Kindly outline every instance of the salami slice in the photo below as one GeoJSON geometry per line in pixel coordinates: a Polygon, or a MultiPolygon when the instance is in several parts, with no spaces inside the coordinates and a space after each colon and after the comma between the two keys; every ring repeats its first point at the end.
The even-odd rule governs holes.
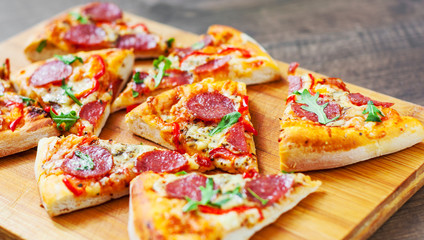
{"type": "Polygon", "coordinates": [[[179,57],[179,59],[183,59],[187,56],[194,52],[195,50],[191,49],[193,48],[187,47],[189,48],[173,48],[172,52],[173,53],[171,54],[179,57]]]}
{"type": "Polygon", "coordinates": [[[94,165],[92,169],[83,169],[82,164],[83,159],[81,159],[75,152],[72,157],[66,159],[63,163],[61,168],[62,168],[64,172],[73,176],[84,179],[89,178],[100,178],[104,176],[112,169],[113,165],[113,157],[111,153],[106,149],[99,146],[91,145],[89,146],[81,146],[76,150],[87,156],[92,160],[94,165]]]}
{"type": "Polygon", "coordinates": [[[155,36],[151,34],[128,34],[126,35],[120,36],[117,42],[117,47],[123,49],[146,50],[151,50],[156,48],[157,46],[157,42],[155,36]]]}
{"type": "Polygon", "coordinates": [[[32,86],[39,87],[51,83],[56,84],[54,83],[59,83],[64,79],[68,78],[72,73],[72,67],[58,60],[54,60],[54,61],[47,62],[38,68],[31,76],[29,81],[32,86]]]}
{"type": "Polygon", "coordinates": [[[268,206],[276,202],[291,189],[294,181],[293,177],[290,175],[270,175],[266,176],[260,176],[251,180],[246,182],[244,190],[249,200],[261,203],[260,200],[254,196],[250,191],[252,191],[261,198],[269,201],[265,204],[268,206]]]}
{"type": "Polygon", "coordinates": [[[168,196],[176,198],[180,198],[183,199],[187,197],[194,200],[199,201],[201,200],[201,192],[199,188],[201,186],[205,187],[206,185],[207,178],[205,176],[197,174],[192,174],[188,176],[183,178],[178,179],[175,181],[168,183],[165,188],[168,196]]]}
{"type": "Polygon", "coordinates": [[[289,94],[290,94],[301,89],[303,84],[302,79],[298,76],[290,75],[288,76],[289,88],[289,94]]]}
{"type": "MultiPolygon", "coordinates": [[[[295,114],[300,117],[305,117],[310,120],[316,122],[318,122],[318,117],[315,113],[311,112],[308,111],[301,108],[302,104],[297,103],[293,103],[291,106],[295,114]]],[[[342,110],[339,104],[333,102],[329,102],[329,104],[324,108],[324,112],[329,120],[333,118],[341,115],[342,110]]],[[[321,105],[325,104],[325,102],[320,102],[319,100],[318,104],[321,105]]]]}
{"type": "Polygon", "coordinates": [[[95,46],[100,44],[104,42],[106,36],[106,32],[101,28],[93,24],[79,24],[81,25],[72,26],[64,35],[64,40],[72,44],[74,44],[80,46],[95,46]]]}
{"type": "Polygon", "coordinates": [[[80,118],[86,120],[95,126],[101,117],[104,112],[105,108],[105,103],[101,103],[100,101],[94,101],[83,105],[81,109],[79,114],[80,118]]]}
{"type": "Polygon", "coordinates": [[[138,172],[151,171],[158,173],[167,172],[171,172],[173,173],[178,172],[184,169],[188,166],[188,160],[181,154],[175,151],[165,150],[155,150],[148,152],[144,153],[137,158],[136,168],[138,172]]]}
{"type": "Polygon", "coordinates": [[[198,74],[202,73],[211,72],[219,69],[227,65],[227,63],[231,60],[231,56],[227,55],[226,56],[219,58],[217,58],[207,62],[206,63],[196,67],[194,70],[194,72],[198,74]]]}
{"type": "Polygon", "coordinates": [[[188,100],[187,105],[188,110],[195,116],[200,119],[207,121],[219,120],[227,114],[235,111],[235,107],[233,101],[227,97],[217,92],[207,92],[201,93],[196,95],[188,100]]]}
{"type": "Polygon", "coordinates": [[[348,96],[349,99],[354,105],[359,106],[367,105],[368,101],[370,101],[371,100],[374,104],[376,106],[390,107],[394,105],[394,103],[384,102],[376,101],[359,93],[350,93],[348,96]]]}
{"type": "Polygon", "coordinates": [[[226,140],[240,153],[247,153],[248,151],[248,146],[246,140],[246,136],[245,138],[243,123],[239,122],[235,124],[228,130],[226,140]]]}
{"type": "Polygon", "coordinates": [[[94,21],[112,22],[122,18],[122,12],[120,8],[116,5],[112,3],[100,2],[96,2],[91,4],[84,8],[82,12],[94,21]]]}
{"type": "Polygon", "coordinates": [[[163,78],[159,87],[167,88],[172,87],[174,87],[182,85],[189,84],[193,82],[193,78],[191,74],[189,72],[180,70],[178,69],[170,69],[165,72],[169,75],[163,78]]]}

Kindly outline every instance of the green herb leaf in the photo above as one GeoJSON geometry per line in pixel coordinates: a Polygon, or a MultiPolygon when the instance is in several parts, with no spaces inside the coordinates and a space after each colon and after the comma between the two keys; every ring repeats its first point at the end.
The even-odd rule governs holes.
{"type": "Polygon", "coordinates": [[[80,23],[82,24],[86,24],[88,23],[88,19],[87,17],[83,17],[80,13],[76,12],[70,12],[69,15],[70,15],[76,20],[80,23]]]}
{"type": "Polygon", "coordinates": [[[185,171],[181,171],[174,174],[178,176],[181,175],[185,175],[188,173],[185,171]]]}
{"type": "Polygon", "coordinates": [[[30,106],[29,105],[34,103],[36,101],[32,99],[27,97],[21,96],[19,97],[22,99],[23,103],[25,103],[26,106],[30,106]]]}
{"type": "Polygon", "coordinates": [[[47,45],[47,40],[43,39],[45,40],[40,41],[39,45],[37,46],[36,50],[38,53],[42,53],[41,52],[47,45]]]}
{"type": "Polygon", "coordinates": [[[167,58],[161,55],[159,58],[154,60],[153,63],[154,68],[158,70],[158,72],[156,76],[154,77],[155,83],[155,88],[158,87],[162,80],[165,75],[166,77],[166,75],[165,71],[169,69],[170,69],[172,62],[167,58]]]}
{"type": "Polygon", "coordinates": [[[62,84],[61,88],[64,89],[66,94],[76,103],[80,106],[84,105],[77,99],[72,91],[72,88],[67,86],[64,79],[62,80],[62,84]]]}
{"type": "Polygon", "coordinates": [[[143,145],[143,142],[140,142],[140,145],[143,145]]]}
{"type": "Polygon", "coordinates": [[[280,171],[285,174],[290,174],[294,173],[294,171],[286,172],[288,171],[282,170],[280,171]]]}
{"type": "Polygon", "coordinates": [[[132,94],[133,98],[135,98],[139,96],[139,92],[132,90],[132,94]]]}
{"type": "Polygon", "coordinates": [[[241,113],[237,112],[233,112],[224,116],[215,128],[210,132],[209,131],[209,136],[211,136],[215,134],[220,132],[236,123],[238,123],[237,122],[241,116],[241,113]]]}
{"type": "Polygon", "coordinates": [[[230,191],[229,191],[223,194],[236,195],[240,197],[242,197],[241,191],[241,187],[239,186],[237,186],[234,190],[230,191]]]}
{"type": "Polygon", "coordinates": [[[367,108],[361,113],[364,114],[368,113],[368,115],[365,121],[381,122],[382,121],[379,115],[380,114],[383,118],[384,116],[384,114],[376,107],[372,101],[368,101],[367,106],[367,108]]]}
{"type": "Polygon", "coordinates": [[[201,192],[202,199],[200,204],[205,205],[212,201],[211,200],[218,192],[220,190],[214,190],[213,187],[214,183],[212,178],[208,178],[206,182],[206,186],[205,187],[201,186],[198,188],[202,191],[201,192]]]}
{"type": "Polygon", "coordinates": [[[175,40],[174,38],[169,38],[166,42],[167,48],[171,48],[175,40]]]}
{"type": "Polygon", "coordinates": [[[194,50],[199,50],[205,47],[205,45],[203,41],[199,41],[201,42],[197,42],[190,47],[194,50]]]}
{"type": "Polygon", "coordinates": [[[77,56],[70,54],[66,55],[55,55],[55,57],[64,63],[68,65],[72,64],[73,63],[77,60],[81,63],[83,63],[83,59],[77,56]]]}
{"type": "Polygon", "coordinates": [[[221,208],[222,206],[223,205],[231,200],[231,199],[229,196],[228,198],[224,198],[218,201],[211,203],[212,205],[217,206],[221,208]]]}
{"type": "Polygon", "coordinates": [[[133,79],[135,83],[139,84],[144,82],[144,79],[140,79],[140,72],[137,72],[133,75],[133,79]]]}
{"type": "Polygon", "coordinates": [[[261,197],[257,195],[254,191],[249,188],[246,189],[253,195],[251,196],[253,196],[260,201],[262,205],[266,205],[267,204],[269,200],[261,198],[261,197]]]}
{"type": "Polygon", "coordinates": [[[61,126],[62,123],[65,123],[65,127],[64,131],[69,131],[69,130],[76,122],[80,118],[77,116],[75,111],[71,111],[70,113],[66,114],[60,113],[60,115],[56,115],[52,110],[50,110],[50,114],[53,120],[53,121],[57,123],[57,127],[59,130],[63,130],[61,126]]]}
{"type": "Polygon", "coordinates": [[[300,95],[302,99],[298,99],[296,102],[298,103],[307,104],[307,106],[303,105],[300,107],[303,109],[310,112],[315,113],[318,117],[318,122],[322,124],[326,124],[333,121],[337,120],[340,116],[338,116],[332,119],[328,119],[324,111],[324,109],[328,104],[329,103],[322,104],[324,105],[319,105],[317,102],[318,96],[319,98],[319,93],[316,93],[313,97],[306,88],[305,90],[304,88],[303,92],[299,93],[300,92],[295,92],[296,95],[300,95]]]}
{"type": "Polygon", "coordinates": [[[76,152],[75,150],[75,155],[80,158],[79,165],[80,163],[79,167],[76,168],[76,170],[92,170],[94,167],[94,162],[92,158],[86,154],[83,153],[77,150],[76,152]]]}
{"type": "Polygon", "coordinates": [[[184,204],[183,210],[182,208],[183,212],[187,212],[195,210],[197,210],[198,206],[199,204],[200,206],[200,202],[193,200],[187,197],[186,196],[186,200],[189,202],[185,205],[184,204]]]}

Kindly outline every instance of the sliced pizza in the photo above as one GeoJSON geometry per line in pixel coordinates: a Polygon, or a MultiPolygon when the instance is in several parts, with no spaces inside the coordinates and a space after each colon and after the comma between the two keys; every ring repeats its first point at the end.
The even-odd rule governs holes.
{"type": "Polygon", "coordinates": [[[256,232],[277,220],[280,215],[295,207],[299,202],[320,187],[321,181],[312,181],[309,177],[302,174],[285,174],[256,176],[252,178],[244,178],[239,174],[234,175],[226,174],[206,175],[194,173],[184,175],[164,174],[157,174],[149,172],[145,172],[133,180],[130,187],[130,203],[128,231],[131,240],[142,239],[182,239],[239,240],[248,239],[256,232]]]}
{"type": "Polygon", "coordinates": [[[166,45],[159,35],[153,33],[147,28],[145,24],[132,20],[125,15],[118,6],[112,3],[100,2],[94,2],[71,10],[59,16],[46,25],[41,33],[31,40],[24,51],[28,59],[32,61],[44,60],[52,57],[57,54],[60,55],[82,51],[88,51],[110,48],[133,49],[136,58],[148,58],[157,57],[164,53],[166,49],[166,45]]]}
{"type": "Polygon", "coordinates": [[[171,149],[198,156],[198,164],[206,166],[213,166],[232,173],[247,173],[258,172],[257,160],[253,136],[256,132],[251,121],[248,106],[248,97],[246,93],[246,84],[232,81],[221,81],[217,82],[210,78],[198,83],[178,87],[160,94],[154,97],[149,97],[146,102],[134,109],[125,116],[125,120],[130,130],[138,135],[171,149]]]}
{"type": "Polygon", "coordinates": [[[152,146],[119,143],[112,140],[102,140],[93,135],[78,136],[71,134],[65,137],[56,137],[44,138],[39,142],[35,166],[35,174],[42,203],[49,215],[54,216],[99,204],[128,194],[128,187],[131,180],[140,173],[146,171],[175,173],[189,171],[205,171],[209,169],[197,164],[193,157],[173,151],[160,149],[152,146]]]}
{"type": "Polygon", "coordinates": [[[114,102],[112,106],[112,112],[144,102],[149,96],[153,96],[176,86],[198,82],[208,77],[212,77],[217,81],[230,79],[234,81],[241,81],[248,85],[253,84],[264,83],[277,80],[281,78],[280,71],[276,63],[270,56],[257,42],[247,35],[231,27],[218,25],[213,25],[209,29],[206,35],[202,36],[201,40],[190,47],[184,48],[172,48],[170,54],[166,57],[161,56],[153,62],[153,69],[146,71],[136,71],[126,88],[114,102]]]}
{"type": "Polygon", "coordinates": [[[54,125],[53,121],[49,118],[48,113],[38,106],[37,102],[30,98],[18,95],[11,86],[9,79],[9,63],[7,59],[6,62],[0,69],[0,152],[0,157],[2,157],[27,150],[37,146],[39,139],[46,137],[55,136],[59,135],[59,132],[54,125]]]}
{"type": "Polygon", "coordinates": [[[398,112],[392,108],[393,103],[376,101],[360,93],[351,93],[342,80],[338,78],[318,78],[311,74],[307,74],[300,76],[294,74],[298,65],[296,62],[290,65],[288,78],[289,84],[289,94],[286,104],[286,108],[280,121],[281,131],[279,138],[279,147],[281,162],[281,169],[287,171],[304,171],[340,167],[404,149],[424,140],[424,127],[417,119],[406,116],[400,116],[398,112]]]}
{"type": "Polygon", "coordinates": [[[110,49],[88,52],[80,52],[74,55],[57,55],[53,58],[47,60],[34,63],[16,72],[10,79],[21,94],[36,100],[46,109],[48,109],[52,118],[57,123],[57,128],[63,131],[77,134],[90,133],[99,135],[110,113],[110,106],[115,94],[121,90],[131,74],[134,61],[134,56],[131,50],[110,49]]]}

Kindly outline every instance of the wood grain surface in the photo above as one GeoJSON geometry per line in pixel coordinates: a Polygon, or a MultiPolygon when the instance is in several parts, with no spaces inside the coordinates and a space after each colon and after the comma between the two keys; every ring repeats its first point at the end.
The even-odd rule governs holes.
{"type": "MultiPolygon", "coordinates": [[[[340,77],[349,82],[424,106],[424,23],[424,2],[411,0],[338,1],[320,0],[277,1],[273,0],[256,1],[250,0],[238,0],[234,1],[156,0],[140,1],[118,1],[123,9],[167,24],[198,33],[204,32],[208,25],[217,23],[231,25],[247,32],[264,45],[274,57],[288,62],[297,60],[304,67],[336,77],[340,77]]],[[[4,40],[42,20],[46,19],[67,8],[87,1],[45,0],[32,1],[28,0],[12,1],[0,0],[0,40],[4,40]]],[[[421,190],[406,204],[381,228],[370,239],[417,239],[424,236],[424,190],[421,190]]],[[[11,163],[0,162],[0,167],[8,167],[11,163]]],[[[14,197],[29,195],[24,190],[14,197]]],[[[20,182],[15,186],[27,186],[20,182]]],[[[4,206],[0,205],[0,211],[4,211],[4,206]]],[[[22,157],[17,156],[16,162],[22,157]]],[[[18,53],[15,58],[21,58],[18,53]]]]}

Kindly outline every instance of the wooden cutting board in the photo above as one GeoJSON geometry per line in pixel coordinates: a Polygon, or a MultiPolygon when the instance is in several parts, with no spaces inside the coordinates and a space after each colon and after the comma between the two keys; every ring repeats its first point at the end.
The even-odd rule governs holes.
{"type": "MultiPolygon", "coordinates": [[[[311,195],[292,210],[280,217],[278,221],[255,234],[252,239],[363,239],[369,236],[423,185],[424,143],[419,144],[400,152],[350,166],[331,170],[310,172],[312,179],[320,179],[323,183],[319,191],[311,195]]],[[[36,148],[22,153],[0,159],[0,239],[127,239],[128,197],[124,197],[99,206],[75,212],[54,218],[50,218],[41,206],[33,170],[36,148]]],[[[279,169],[278,145],[279,123],[278,118],[282,114],[289,84],[283,80],[278,82],[248,87],[248,92],[253,123],[259,134],[255,139],[261,173],[277,173],[279,169]]],[[[12,71],[29,64],[23,54],[23,49],[30,36],[37,33],[45,23],[40,24],[0,44],[0,60],[7,57],[11,59],[12,71]]],[[[130,133],[124,123],[124,110],[111,115],[100,137],[104,139],[113,139],[121,142],[153,144],[130,133]]],[[[402,114],[413,116],[424,122],[424,108],[420,106],[352,85],[347,86],[354,92],[360,92],[378,100],[394,102],[394,107],[402,114]]],[[[197,36],[174,28],[132,15],[127,16],[145,22],[152,31],[162,34],[164,38],[175,37],[177,43],[192,44],[197,40],[197,36]]],[[[287,72],[288,64],[281,62],[280,66],[283,73],[287,72]]],[[[145,67],[150,66],[150,61],[136,63],[145,67]]]]}

